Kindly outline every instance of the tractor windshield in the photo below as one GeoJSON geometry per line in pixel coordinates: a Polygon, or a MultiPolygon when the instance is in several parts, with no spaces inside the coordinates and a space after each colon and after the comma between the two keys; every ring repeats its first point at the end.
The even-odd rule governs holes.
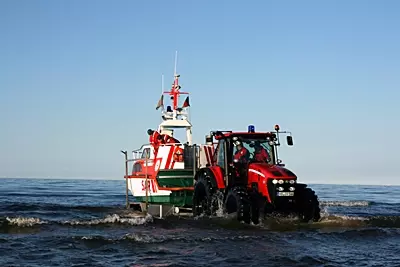
{"type": "Polygon", "coordinates": [[[271,146],[267,140],[263,139],[256,139],[239,137],[241,138],[238,138],[239,142],[234,140],[233,145],[234,143],[233,156],[233,160],[243,161],[258,162],[272,163],[272,155],[273,151],[271,146]],[[243,157],[240,156],[243,154],[243,157]]]}

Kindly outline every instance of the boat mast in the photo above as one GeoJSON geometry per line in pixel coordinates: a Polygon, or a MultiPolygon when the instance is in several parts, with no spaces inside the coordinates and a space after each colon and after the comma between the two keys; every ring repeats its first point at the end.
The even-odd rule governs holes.
{"type": "Polygon", "coordinates": [[[175,56],[174,76],[174,82],[173,86],[171,90],[171,95],[173,98],[173,118],[176,119],[177,119],[177,112],[179,96],[180,93],[179,92],[180,87],[179,84],[179,79],[180,75],[177,74],[177,52],[178,54],[177,50],[175,56]]]}
{"type": "MultiPolygon", "coordinates": [[[[163,120],[159,126],[160,131],[165,132],[172,132],[172,128],[186,128],[187,134],[187,139],[190,145],[192,141],[191,130],[192,126],[187,117],[188,113],[184,109],[189,106],[188,103],[185,102],[183,106],[179,108],[179,95],[184,94],[189,95],[189,93],[180,91],[181,87],[179,84],[179,78],[180,76],[177,72],[177,60],[178,52],[177,50],[175,55],[174,74],[174,79],[171,88],[168,92],[163,90],[163,94],[169,95],[171,100],[171,106],[167,106],[166,110],[163,110],[162,115],[163,120]]],[[[187,97],[187,102],[189,99],[187,97]]],[[[164,85],[161,86],[164,88],[164,85]]],[[[164,84],[164,80],[162,83],[164,84]]],[[[159,106],[163,104],[159,104],[159,106]]],[[[159,101],[162,102],[162,100],[159,101]]]]}

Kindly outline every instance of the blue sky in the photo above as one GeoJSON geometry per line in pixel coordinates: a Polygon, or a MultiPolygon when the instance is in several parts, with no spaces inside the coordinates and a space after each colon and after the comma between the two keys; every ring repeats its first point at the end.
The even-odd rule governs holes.
{"type": "Polygon", "coordinates": [[[397,154],[400,148],[399,98],[400,68],[399,1],[106,1],[4,1],[0,3],[0,177],[62,177],[123,179],[124,165],[120,149],[135,149],[148,140],[146,129],[158,127],[160,113],[154,109],[161,92],[161,73],[165,74],[165,88],[172,83],[175,51],[178,50],[178,68],[183,89],[191,92],[191,113],[195,142],[203,142],[205,134],[212,129],[246,130],[248,124],[254,124],[258,130],[271,130],[276,123],[293,132],[295,147],[281,147],[281,158],[304,182],[321,183],[399,184],[400,163],[397,154]]]}

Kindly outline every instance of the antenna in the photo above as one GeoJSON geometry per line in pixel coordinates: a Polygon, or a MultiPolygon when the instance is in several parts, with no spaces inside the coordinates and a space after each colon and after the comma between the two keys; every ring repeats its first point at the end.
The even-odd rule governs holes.
{"type": "Polygon", "coordinates": [[[177,71],[177,59],[178,51],[176,51],[175,58],[175,63],[174,72],[174,76],[178,75],[177,74],[176,69],[177,71]]]}

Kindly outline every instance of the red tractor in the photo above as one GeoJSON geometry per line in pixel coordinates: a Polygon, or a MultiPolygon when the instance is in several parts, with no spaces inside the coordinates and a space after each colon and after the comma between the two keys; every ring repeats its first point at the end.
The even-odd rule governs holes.
{"type": "MultiPolygon", "coordinates": [[[[214,143],[214,137],[217,143],[213,157],[212,165],[199,169],[195,176],[195,181],[193,197],[193,215],[197,216],[203,213],[207,215],[215,215],[219,207],[218,200],[222,200],[223,206],[226,213],[236,213],[237,220],[258,224],[260,217],[271,215],[275,213],[282,214],[297,214],[302,221],[320,221],[320,214],[319,201],[314,191],[303,184],[297,182],[297,177],[292,171],[288,170],[278,157],[277,148],[280,144],[278,135],[286,132],[280,132],[277,124],[274,132],[256,132],[251,124],[247,132],[218,131],[212,132],[210,136],[206,137],[208,143],[214,143]]],[[[289,147],[293,145],[292,135],[287,135],[287,143],[289,147]]]]}

